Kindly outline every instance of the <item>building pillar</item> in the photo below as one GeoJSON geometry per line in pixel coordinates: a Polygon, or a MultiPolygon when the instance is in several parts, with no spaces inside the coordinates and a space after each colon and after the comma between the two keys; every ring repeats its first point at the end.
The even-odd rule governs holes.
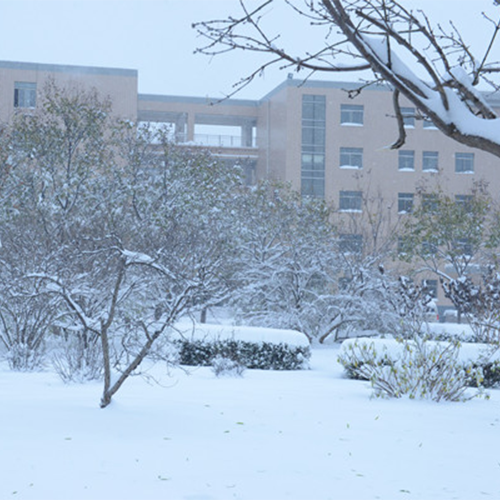
{"type": "Polygon", "coordinates": [[[187,113],[187,134],[186,141],[189,142],[194,142],[195,138],[195,117],[194,113],[187,113]]]}
{"type": "Polygon", "coordinates": [[[249,122],[241,126],[241,146],[244,147],[252,147],[254,146],[253,141],[253,124],[249,122]]]}

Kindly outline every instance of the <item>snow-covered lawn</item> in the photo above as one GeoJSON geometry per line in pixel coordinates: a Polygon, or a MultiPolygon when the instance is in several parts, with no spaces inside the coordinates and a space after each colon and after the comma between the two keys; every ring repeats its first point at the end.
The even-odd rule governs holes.
{"type": "Polygon", "coordinates": [[[425,401],[371,399],[368,383],[344,379],[337,359],[338,347],[314,349],[310,371],[278,372],[246,370],[243,378],[216,378],[210,368],[171,371],[170,377],[159,364],[152,371],[159,383],[149,383],[141,376],[128,380],[108,409],[98,409],[101,384],[65,385],[53,373],[16,373],[0,369],[0,499],[95,500],[214,500],[237,499],[260,500],[300,499],[308,500],[345,499],[459,499],[500,498],[500,390],[490,390],[491,400],[476,399],[466,403],[436,403],[425,401]]]}

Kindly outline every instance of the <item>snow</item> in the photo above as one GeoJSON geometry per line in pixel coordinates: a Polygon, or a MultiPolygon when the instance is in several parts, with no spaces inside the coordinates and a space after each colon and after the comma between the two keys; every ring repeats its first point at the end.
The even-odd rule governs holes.
{"type": "Polygon", "coordinates": [[[297,347],[308,347],[310,344],[307,338],[303,333],[293,330],[278,329],[244,326],[204,324],[189,322],[183,322],[175,325],[175,328],[170,337],[174,340],[177,336],[183,339],[198,340],[236,340],[257,343],[266,342],[272,344],[286,344],[297,347]]]}
{"type": "Polygon", "coordinates": [[[148,372],[158,383],[149,383],[139,376],[127,381],[108,409],[98,409],[101,384],[65,385],[51,372],[15,373],[0,365],[0,444],[0,499],[65,500],[229,500],[426,499],[455,499],[500,498],[500,390],[490,390],[491,400],[475,399],[466,403],[435,403],[424,401],[370,399],[369,383],[345,379],[337,361],[338,347],[314,348],[310,370],[289,372],[246,370],[242,378],[216,378],[210,368],[168,370],[158,364],[148,372]]]}

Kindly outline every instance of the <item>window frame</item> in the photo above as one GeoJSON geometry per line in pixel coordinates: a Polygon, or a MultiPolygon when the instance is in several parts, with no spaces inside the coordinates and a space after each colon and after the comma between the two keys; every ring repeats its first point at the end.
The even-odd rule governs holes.
{"type": "Polygon", "coordinates": [[[474,163],[475,161],[475,157],[474,153],[468,152],[455,152],[455,173],[460,174],[475,174],[475,167],[474,163]],[[464,168],[469,162],[472,168],[468,169],[464,168]]]}
{"type": "Polygon", "coordinates": [[[340,115],[340,124],[344,126],[364,126],[364,105],[346,104],[341,104],[340,115]]]}
{"type": "Polygon", "coordinates": [[[345,169],[359,169],[359,170],[363,168],[363,148],[353,147],[340,147],[339,154],[339,167],[345,169]],[[347,158],[345,157],[349,158],[347,162],[344,161],[343,158],[347,158]],[[352,161],[353,157],[356,160],[352,161]]]}
{"type": "Polygon", "coordinates": [[[407,214],[412,213],[414,205],[414,193],[400,192],[398,195],[398,214],[407,214]],[[410,207],[408,208],[402,208],[404,207],[410,207]]]}
{"type": "Polygon", "coordinates": [[[415,150],[398,150],[398,170],[404,172],[415,171],[415,150]],[[402,164],[409,160],[411,157],[411,167],[402,164]]]}
{"type": "Polygon", "coordinates": [[[14,97],[13,103],[15,109],[36,109],[37,93],[37,86],[36,82],[16,81],[14,83],[14,97]]]}
{"type": "Polygon", "coordinates": [[[362,212],[362,191],[344,190],[339,191],[339,211],[344,212],[354,212],[358,213],[362,212]]]}
{"type": "Polygon", "coordinates": [[[422,154],[422,171],[425,172],[438,172],[439,170],[439,152],[437,151],[423,151],[422,154]],[[428,166],[426,166],[426,160],[430,160],[428,159],[435,159],[435,167],[433,168],[428,168],[428,166]]]}
{"type": "Polygon", "coordinates": [[[350,254],[361,254],[363,250],[363,238],[362,234],[356,233],[339,233],[339,251],[343,253],[350,254]]]}

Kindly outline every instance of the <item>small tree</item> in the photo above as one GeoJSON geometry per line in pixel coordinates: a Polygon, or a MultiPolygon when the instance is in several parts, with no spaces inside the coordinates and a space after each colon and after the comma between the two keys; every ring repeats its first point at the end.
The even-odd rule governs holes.
{"type": "Polygon", "coordinates": [[[445,292],[445,296],[450,299],[457,309],[465,315],[466,319],[473,331],[477,341],[495,344],[500,344],[500,313],[498,309],[498,305],[500,298],[500,274],[495,266],[489,265],[481,275],[481,279],[473,281],[469,276],[464,276],[447,281],[443,281],[443,287],[445,292]]]}
{"type": "MultiPolygon", "coordinates": [[[[400,240],[399,257],[407,261],[417,261],[423,263],[422,271],[431,272],[443,281],[448,282],[454,278],[462,279],[489,258],[488,253],[497,245],[498,235],[492,212],[490,198],[482,187],[478,187],[469,194],[460,198],[453,198],[442,192],[419,192],[420,204],[409,216],[403,228],[400,240]]],[[[458,309],[459,314],[463,311],[458,309]]]]}
{"type": "Polygon", "coordinates": [[[83,367],[70,356],[64,369],[85,369],[92,374],[104,373],[104,385],[101,406],[106,407],[128,377],[138,368],[156,342],[181,315],[196,311],[225,298],[227,252],[230,247],[226,206],[230,206],[232,191],[240,187],[239,172],[218,162],[206,153],[180,150],[170,144],[165,131],[154,132],[111,119],[108,106],[95,93],[61,89],[50,85],[39,112],[17,116],[14,125],[17,167],[12,182],[12,202],[4,213],[5,244],[0,253],[0,260],[5,269],[14,269],[18,278],[36,288],[35,297],[50,299],[56,306],[50,319],[51,328],[63,338],[76,339],[77,350],[100,348],[100,354],[84,357],[90,363],[101,363],[101,370],[94,366],[83,367]]]}

